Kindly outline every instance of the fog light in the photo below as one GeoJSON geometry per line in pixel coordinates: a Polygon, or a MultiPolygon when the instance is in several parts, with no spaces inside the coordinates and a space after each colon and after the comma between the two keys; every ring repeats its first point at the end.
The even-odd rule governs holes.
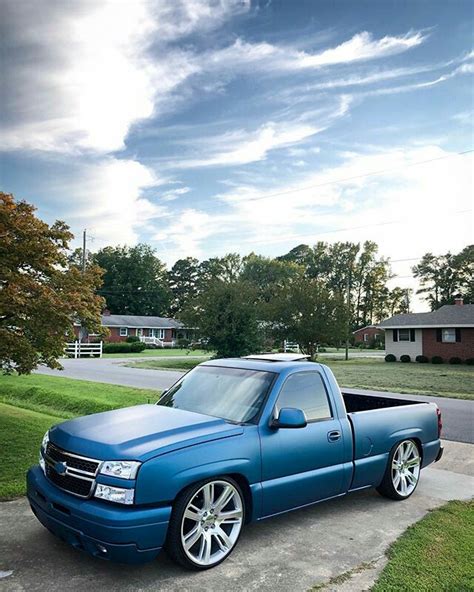
{"type": "Polygon", "coordinates": [[[133,504],[134,500],[134,489],[125,489],[106,485],[98,483],[96,489],[94,496],[98,498],[113,502],[129,505],[133,504]]]}
{"type": "Polygon", "coordinates": [[[100,544],[97,544],[97,548],[99,552],[103,554],[107,554],[108,551],[106,547],[100,544]]]}

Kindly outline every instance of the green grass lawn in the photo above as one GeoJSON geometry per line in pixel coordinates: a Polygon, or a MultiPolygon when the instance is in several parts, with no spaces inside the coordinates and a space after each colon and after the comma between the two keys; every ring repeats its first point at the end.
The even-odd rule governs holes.
{"type": "Polygon", "coordinates": [[[456,366],[447,364],[439,365],[411,363],[405,364],[399,362],[393,363],[387,363],[382,359],[361,358],[346,361],[342,360],[331,360],[322,358],[321,362],[329,366],[333,371],[340,385],[347,387],[397,392],[409,394],[424,394],[436,396],[469,399],[474,400],[474,367],[463,365],[456,366]]]}
{"type": "Polygon", "coordinates": [[[147,360],[132,362],[125,364],[127,367],[163,370],[189,370],[193,368],[197,365],[210,358],[208,357],[200,359],[188,359],[166,360],[147,360]]]}
{"type": "Polygon", "coordinates": [[[441,508],[431,512],[422,520],[408,529],[390,548],[388,553],[389,561],[371,592],[466,592],[474,590],[474,501],[466,502],[452,501],[441,508]]]}
{"type": "Polygon", "coordinates": [[[0,499],[8,499],[25,493],[25,473],[28,467],[37,462],[42,437],[46,430],[54,424],[72,417],[150,402],[155,402],[159,397],[159,391],[146,390],[64,378],[39,375],[21,376],[12,375],[6,376],[0,375],[0,446],[2,462],[0,464],[0,499]]]}
{"type": "MultiPolygon", "coordinates": [[[[397,363],[386,363],[383,359],[365,358],[350,359],[347,361],[320,357],[321,363],[328,365],[333,371],[340,385],[344,387],[390,391],[409,394],[423,394],[474,400],[474,367],[462,365],[438,365],[413,363],[407,364],[397,363]]],[[[149,360],[128,363],[128,367],[156,369],[189,370],[204,360],[179,360],[149,360]]]]}
{"type": "Polygon", "coordinates": [[[143,357],[158,358],[163,357],[186,356],[204,356],[208,357],[212,354],[204,350],[194,350],[174,348],[159,348],[155,349],[146,349],[138,353],[125,353],[103,354],[103,357],[108,358],[132,358],[143,357]]]}

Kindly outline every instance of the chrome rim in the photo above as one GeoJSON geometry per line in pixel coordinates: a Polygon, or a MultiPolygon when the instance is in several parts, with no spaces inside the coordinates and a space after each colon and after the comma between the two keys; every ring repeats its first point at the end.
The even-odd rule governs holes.
{"type": "Polygon", "coordinates": [[[207,566],[217,563],[230,553],[236,542],[241,531],[243,519],[243,505],[241,497],[237,489],[227,481],[218,480],[206,484],[198,490],[189,502],[184,512],[181,527],[181,540],[184,551],[190,560],[199,565],[207,566]]]}
{"type": "Polygon", "coordinates": [[[398,494],[405,497],[411,494],[414,490],[418,482],[420,470],[420,457],[418,449],[415,443],[411,439],[401,443],[397,448],[393,457],[392,464],[392,479],[393,485],[398,494]]]}

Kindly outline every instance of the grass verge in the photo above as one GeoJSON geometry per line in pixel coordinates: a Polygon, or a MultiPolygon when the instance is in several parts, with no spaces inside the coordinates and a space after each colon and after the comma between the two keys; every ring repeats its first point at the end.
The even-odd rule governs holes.
{"type": "Polygon", "coordinates": [[[159,397],[159,391],[155,391],[66,378],[41,375],[18,376],[14,375],[0,376],[0,402],[63,418],[67,418],[110,410],[116,408],[156,401],[159,397]]]}
{"type": "Polygon", "coordinates": [[[208,359],[203,357],[202,359],[184,359],[170,360],[172,359],[164,360],[148,360],[126,363],[126,367],[136,368],[162,370],[182,370],[186,371],[192,369],[197,365],[208,359]]]}
{"type": "Polygon", "coordinates": [[[25,493],[25,474],[28,468],[38,462],[39,449],[43,435],[51,426],[58,421],[57,417],[24,409],[20,409],[0,403],[0,445],[2,452],[2,462],[0,466],[0,499],[8,499],[25,493]]]}
{"type": "Polygon", "coordinates": [[[0,499],[6,499],[25,494],[25,473],[29,466],[37,462],[42,436],[51,425],[76,416],[84,415],[155,401],[159,398],[160,392],[64,378],[39,375],[21,376],[0,376],[0,446],[2,462],[0,464],[0,499]]]}
{"type": "Polygon", "coordinates": [[[431,512],[418,523],[410,527],[390,548],[388,552],[389,561],[371,592],[466,592],[474,590],[474,564],[472,560],[474,556],[474,502],[452,501],[441,508],[431,512]]]}

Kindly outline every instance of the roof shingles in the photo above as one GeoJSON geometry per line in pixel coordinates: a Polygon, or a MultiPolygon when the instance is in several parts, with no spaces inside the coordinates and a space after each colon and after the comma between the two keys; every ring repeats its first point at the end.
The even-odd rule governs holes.
{"type": "Polygon", "coordinates": [[[399,314],[385,320],[379,324],[379,328],[420,327],[418,328],[431,327],[474,326],[474,304],[466,304],[464,305],[445,305],[433,312],[423,313],[399,314]]]}
{"type": "Polygon", "coordinates": [[[151,316],[127,315],[102,315],[102,326],[109,327],[147,328],[173,328],[180,329],[184,327],[183,323],[182,323],[176,319],[163,317],[151,316]]]}

